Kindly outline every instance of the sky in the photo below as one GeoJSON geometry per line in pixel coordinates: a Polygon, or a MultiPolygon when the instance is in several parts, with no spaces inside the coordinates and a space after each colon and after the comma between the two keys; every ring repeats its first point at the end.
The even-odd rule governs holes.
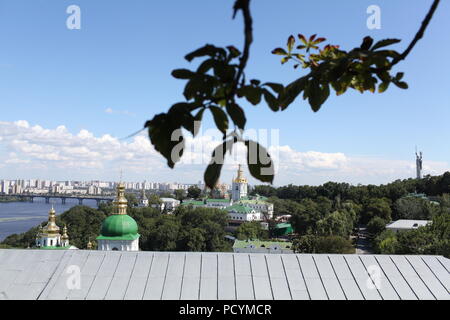
{"type": "MultiPolygon", "coordinates": [[[[163,158],[155,152],[144,132],[125,140],[156,114],[167,111],[171,105],[184,100],[182,93],[185,83],[170,76],[174,68],[195,68],[182,57],[206,43],[222,46],[233,45],[241,49],[243,41],[243,25],[241,15],[232,20],[233,1],[182,0],[155,1],[137,0],[128,1],[82,0],[0,0],[0,179],[117,180],[121,169],[125,180],[195,183],[201,180],[212,150],[220,139],[209,115],[205,120],[201,135],[194,140],[189,136],[186,157],[173,171],[167,167],[163,158]],[[70,5],[78,5],[81,11],[81,30],[69,30],[65,23],[70,15],[66,11],[70,5]]],[[[398,64],[393,71],[404,72],[410,89],[404,90],[393,87],[383,94],[349,92],[336,98],[333,94],[317,114],[301,98],[283,112],[274,113],[263,103],[255,107],[243,101],[249,131],[255,130],[263,141],[263,131],[276,138],[265,141],[277,164],[274,185],[297,184],[317,185],[329,181],[369,184],[379,184],[415,176],[415,145],[424,153],[424,174],[438,175],[450,169],[450,131],[448,127],[450,116],[450,67],[448,38],[450,2],[442,1],[425,35],[405,61],[398,64]]],[[[254,26],[254,41],[246,74],[248,78],[287,84],[302,75],[303,71],[281,64],[279,57],[271,54],[272,49],[284,46],[290,34],[316,34],[347,50],[360,45],[362,38],[369,35],[375,39],[398,38],[403,40],[392,48],[402,52],[415,35],[432,1],[383,0],[309,1],[282,0],[278,1],[258,0],[251,3],[254,26]],[[381,10],[381,29],[369,30],[367,7],[377,5],[381,10]]],[[[229,183],[239,163],[244,162],[245,150],[238,146],[224,168],[221,180],[229,183]]]]}

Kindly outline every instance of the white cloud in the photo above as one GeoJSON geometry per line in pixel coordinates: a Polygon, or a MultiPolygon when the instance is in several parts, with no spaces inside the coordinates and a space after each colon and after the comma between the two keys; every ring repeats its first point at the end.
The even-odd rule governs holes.
{"type": "Polygon", "coordinates": [[[127,110],[116,110],[109,107],[105,109],[104,112],[108,114],[115,114],[131,116],[135,116],[135,113],[131,112],[127,110]]]}
{"type": "MultiPolygon", "coordinates": [[[[195,139],[189,136],[186,139],[186,149],[181,162],[177,164],[175,170],[170,170],[162,156],[156,152],[145,133],[140,134],[127,141],[120,140],[107,134],[97,137],[86,129],[74,134],[68,131],[64,125],[53,129],[47,129],[37,125],[32,126],[25,120],[13,122],[0,122],[0,149],[7,152],[0,152],[0,178],[28,178],[36,177],[58,179],[101,179],[116,180],[122,168],[128,180],[196,182],[203,179],[203,172],[210,160],[210,155],[221,139],[221,135],[211,131],[195,139]]],[[[401,178],[414,177],[415,161],[395,160],[373,157],[354,156],[341,153],[330,153],[314,151],[301,152],[285,145],[268,147],[276,165],[275,185],[282,185],[291,183],[316,185],[329,181],[343,181],[351,183],[384,183],[401,178]]],[[[245,163],[247,149],[241,144],[234,147],[232,156],[227,155],[221,181],[230,182],[238,163],[245,163]]],[[[441,174],[450,169],[449,163],[444,162],[424,161],[424,174],[441,174]]]]}

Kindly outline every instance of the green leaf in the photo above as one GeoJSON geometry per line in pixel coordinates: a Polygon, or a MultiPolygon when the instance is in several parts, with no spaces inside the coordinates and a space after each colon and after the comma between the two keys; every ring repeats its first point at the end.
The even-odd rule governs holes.
{"type": "Polygon", "coordinates": [[[409,87],[407,83],[402,81],[393,81],[396,86],[402,89],[408,89],[409,87]]]}
{"type": "Polygon", "coordinates": [[[399,81],[402,80],[403,76],[404,78],[404,73],[402,72],[400,72],[396,74],[395,79],[399,81]]]}
{"type": "Polygon", "coordinates": [[[228,118],[226,114],[223,110],[222,108],[216,106],[212,106],[208,108],[210,109],[217,127],[221,132],[225,135],[228,129],[229,124],[228,123],[228,118]]]}
{"type": "Polygon", "coordinates": [[[293,35],[291,35],[288,39],[287,44],[288,52],[290,53],[294,47],[295,41],[295,39],[293,35]]]}
{"type": "Polygon", "coordinates": [[[245,128],[246,120],[245,114],[243,110],[240,106],[235,103],[230,104],[232,105],[227,105],[226,108],[227,112],[231,118],[238,128],[243,130],[245,128]]]}
{"type": "Polygon", "coordinates": [[[190,79],[195,76],[195,73],[187,69],[177,69],[172,71],[172,75],[174,78],[181,79],[190,79]]]}
{"type": "Polygon", "coordinates": [[[247,147],[247,161],[250,173],[254,177],[260,181],[264,182],[273,183],[274,175],[274,166],[270,156],[265,148],[260,145],[256,142],[249,140],[248,139],[245,143],[247,147]]]}
{"type": "Polygon", "coordinates": [[[208,188],[213,189],[216,185],[220,177],[221,172],[225,159],[226,152],[232,148],[233,144],[233,140],[227,140],[221,144],[213,151],[210,163],[207,168],[204,175],[204,179],[205,183],[208,188]]]}
{"type": "Polygon", "coordinates": [[[391,45],[397,43],[401,42],[401,40],[399,39],[383,39],[385,40],[378,41],[371,49],[371,51],[375,51],[377,49],[391,45]]]}
{"type": "Polygon", "coordinates": [[[287,55],[287,53],[284,49],[280,48],[278,48],[274,49],[271,53],[277,55],[287,55]]]}
{"type": "Polygon", "coordinates": [[[385,92],[388,88],[390,84],[390,82],[383,82],[379,85],[378,90],[378,92],[381,93],[385,92]]]}

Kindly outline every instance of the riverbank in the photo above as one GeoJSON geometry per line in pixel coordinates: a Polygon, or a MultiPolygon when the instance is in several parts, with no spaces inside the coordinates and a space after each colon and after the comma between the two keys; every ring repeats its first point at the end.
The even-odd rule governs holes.
{"type": "Polygon", "coordinates": [[[0,196],[0,203],[5,203],[20,202],[24,202],[27,201],[23,198],[14,197],[10,197],[0,196]]]}

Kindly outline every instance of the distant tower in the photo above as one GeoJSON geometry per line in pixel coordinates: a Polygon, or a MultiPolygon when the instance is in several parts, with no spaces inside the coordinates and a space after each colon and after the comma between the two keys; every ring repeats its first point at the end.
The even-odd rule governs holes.
{"type": "Polygon", "coordinates": [[[87,244],[87,250],[92,250],[93,246],[90,240],[90,238],[87,244]]]}
{"type": "Polygon", "coordinates": [[[143,207],[148,207],[149,205],[149,201],[147,197],[145,192],[145,188],[143,186],[140,202],[140,206],[143,207]]]}
{"type": "Polygon", "coordinates": [[[416,167],[417,179],[422,179],[423,159],[422,161],[423,157],[422,152],[419,153],[418,154],[416,150],[416,167]]]}
{"type": "Polygon", "coordinates": [[[233,181],[232,184],[232,200],[234,201],[238,201],[245,197],[247,197],[248,189],[248,183],[246,178],[244,177],[243,172],[241,165],[239,165],[237,176],[233,181]]]}
{"type": "Polygon", "coordinates": [[[101,235],[97,239],[97,249],[103,251],[107,250],[120,251],[139,251],[139,240],[138,227],[136,221],[127,214],[127,200],[125,197],[125,187],[124,183],[120,182],[117,187],[117,195],[113,203],[113,213],[106,219],[104,221],[101,228],[101,235]]]}
{"type": "Polygon", "coordinates": [[[61,238],[61,246],[64,247],[68,247],[69,245],[69,237],[67,233],[67,226],[65,225],[63,229],[63,234],[61,238]]]}

